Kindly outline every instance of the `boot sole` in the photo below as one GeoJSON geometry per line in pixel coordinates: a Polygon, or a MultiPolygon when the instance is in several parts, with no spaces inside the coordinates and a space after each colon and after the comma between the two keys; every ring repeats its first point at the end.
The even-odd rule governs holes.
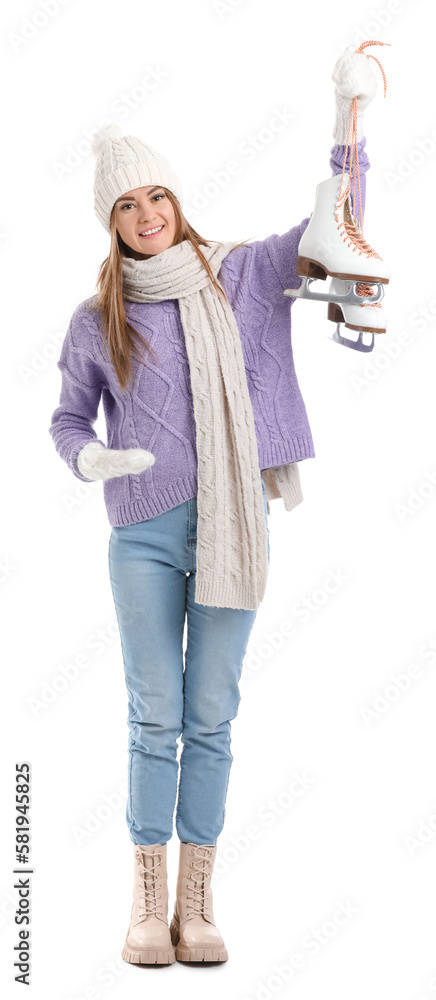
{"type": "Polygon", "coordinates": [[[170,932],[172,944],[175,948],[175,956],[177,960],[198,962],[206,961],[215,962],[223,962],[228,960],[228,953],[226,947],[204,947],[206,948],[198,947],[193,948],[179,944],[180,940],[179,926],[173,918],[170,925],[170,932]]]}
{"type": "Polygon", "coordinates": [[[302,256],[298,256],[297,260],[296,271],[297,276],[304,277],[318,278],[324,280],[329,276],[344,279],[348,279],[361,282],[370,282],[388,284],[390,279],[386,278],[368,275],[363,276],[342,272],[333,272],[329,270],[314,259],[302,256]]]}
{"type": "MultiPolygon", "coordinates": [[[[334,322],[344,322],[344,316],[341,307],[336,303],[328,303],[328,319],[334,322]]],[[[381,333],[386,333],[386,328],[382,329],[378,328],[372,328],[368,326],[358,326],[345,322],[345,326],[350,329],[363,332],[372,332],[376,334],[381,333]]]]}
{"type": "Polygon", "coordinates": [[[149,948],[139,952],[132,951],[125,946],[122,952],[122,957],[125,962],[132,964],[139,964],[143,965],[154,964],[171,964],[175,962],[176,956],[173,949],[164,949],[160,950],[149,948]]]}

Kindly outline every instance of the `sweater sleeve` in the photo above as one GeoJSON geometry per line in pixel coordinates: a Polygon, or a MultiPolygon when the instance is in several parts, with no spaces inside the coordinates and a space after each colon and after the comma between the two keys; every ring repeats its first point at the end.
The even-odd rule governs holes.
{"type": "MultiPolygon", "coordinates": [[[[251,246],[255,252],[255,274],[260,286],[268,284],[270,293],[275,295],[277,301],[284,290],[299,287],[301,279],[296,273],[296,268],[299,242],[310,220],[310,215],[299,224],[282,234],[273,234],[263,240],[253,242],[251,246]],[[272,287],[273,282],[271,267],[275,273],[275,279],[279,284],[279,288],[273,292],[272,287]],[[264,273],[264,262],[270,265],[264,273]]],[[[358,143],[359,169],[361,182],[362,210],[364,210],[365,198],[365,175],[370,165],[365,149],[366,139],[364,138],[358,143]]],[[[346,146],[334,145],[331,150],[330,165],[332,169],[332,175],[342,173],[346,146]]],[[[353,197],[354,180],[351,184],[351,200],[353,205],[353,197]]],[[[350,156],[350,150],[348,150],[347,159],[347,165],[349,168],[350,156]]],[[[289,303],[294,301],[293,297],[288,297],[289,303]]]]}
{"type": "Polygon", "coordinates": [[[57,452],[66,463],[75,476],[85,482],[91,481],[80,473],[77,464],[77,457],[80,450],[90,441],[97,441],[105,447],[105,443],[97,438],[93,425],[97,417],[101,394],[104,383],[104,373],[93,357],[91,347],[91,335],[88,328],[83,324],[83,313],[80,305],[75,311],[71,319],[64,339],[58,364],[62,377],[59,405],[53,413],[49,430],[57,452]]]}
{"type": "MultiPolygon", "coordinates": [[[[363,224],[365,207],[366,191],[366,172],[370,166],[370,162],[365,149],[366,143],[366,139],[364,136],[357,146],[358,151],[359,171],[361,192],[362,220],[363,224]]],[[[345,145],[334,145],[331,150],[330,165],[332,169],[332,175],[341,173],[343,168],[345,155],[345,145]]],[[[351,180],[350,191],[352,210],[356,221],[360,221],[360,210],[358,193],[357,178],[356,179],[356,206],[354,206],[354,178],[351,180]]],[[[350,148],[347,154],[346,169],[349,173],[350,163],[350,148]]]]}

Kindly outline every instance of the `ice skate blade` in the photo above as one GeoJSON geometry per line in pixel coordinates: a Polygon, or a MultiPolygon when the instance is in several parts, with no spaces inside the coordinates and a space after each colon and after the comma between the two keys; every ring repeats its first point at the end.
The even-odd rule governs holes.
{"type": "Polygon", "coordinates": [[[301,286],[297,289],[285,289],[284,295],[292,297],[315,301],[320,301],[335,302],[339,304],[343,303],[353,305],[373,305],[381,300],[384,296],[384,288],[382,283],[378,281],[364,282],[366,283],[377,285],[377,290],[372,296],[362,296],[357,293],[354,286],[363,282],[357,279],[350,279],[348,291],[342,295],[331,292],[325,292],[321,293],[311,291],[310,285],[317,279],[303,276],[301,286]]]}
{"type": "Polygon", "coordinates": [[[374,332],[371,333],[371,340],[370,344],[365,344],[363,340],[363,331],[359,332],[359,336],[357,341],[354,341],[341,335],[339,331],[339,324],[338,322],[335,332],[328,338],[342,345],[361,352],[371,352],[374,347],[374,332]]]}

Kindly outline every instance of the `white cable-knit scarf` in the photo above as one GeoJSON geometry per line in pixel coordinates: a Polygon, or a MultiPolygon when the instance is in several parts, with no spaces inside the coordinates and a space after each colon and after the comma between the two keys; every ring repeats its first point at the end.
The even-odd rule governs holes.
{"type": "MultiPolygon", "coordinates": [[[[188,358],[196,426],[197,470],[197,508],[198,514],[195,601],[203,605],[256,610],[265,593],[268,572],[267,537],[256,434],[239,332],[230,303],[216,292],[204,267],[189,240],[184,241],[144,260],[123,257],[123,294],[128,301],[153,302],[169,299],[178,299],[188,358]]],[[[234,241],[200,246],[216,278],[224,257],[237,245],[234,241]]]]}

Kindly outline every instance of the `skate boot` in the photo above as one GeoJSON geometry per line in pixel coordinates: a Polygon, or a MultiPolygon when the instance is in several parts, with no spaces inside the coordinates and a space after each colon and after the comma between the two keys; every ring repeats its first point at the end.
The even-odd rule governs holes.
{"type": "MultiPolygon", "coordinates": [[[[357,295],[361,296],[363,300],[361,305],[351,305],[347,303],[340,306],[337,302],[329,301],[328,308],[328,319],[336,323],[337,327],[331,338],[336,342],[360,351],[371,351],[374,346],[374,334],[386,333],[386,317],[379,302],[372,303],[367,300],[373,290],[371,285],[364,283],[357,283],[356,288],[357,295]],[[340,326],[343,322],[349,330],[358,331],[359,335],[357,339],[344,338],[340,332],[340,326]],[[373,336],[365,343],[363,336],[364,331],[369,333],[373,336]]],[[[351,283],[337,278],[332,278],[329,285],[329,293],[338,294],[345,294],[351,283]]]]}
{"type": "Polygon", "coordinates": [[[198,845],[180,842],[179,868],[174,913],[170,926],[171,939],[174,946],[177,960],[199,962],[205,961],[222,962],[228,960],[228,953],[223,940],[214,922],[212,895],[210,883],[216,852],[216,845],[198,845]]]}
{"type": "Polygon", "coordinates": [[[296,273],[303,278],[302,285],[297,289],[286,290],[284,294],[307,299],[329,301],[329,293],[314,293],[310,291],[308,279],[320,278],[324,281],[328,275],[342,279],[349,279],[352,285],[342,301],[351,304],[361,304],[355,293],[356,282],[376,282],[379,287],[373,302],[379,301],[383,294],[382,285],[389,282],[390,270],[385,261],[366,242],[352,215],[350,201],[350,176],[345,172],[340,175],[335,175],[317,185],[314,211],[299,243],[296,273]],[[344,179],[346,185],[344,193],[339,193],[344,179]]]}
{"type": "MultiPolygon", "coordinates": [[[[356,206],[356,181],[357,185],[361,221],[362,213],[357,131],[358,109],[356,96],[351,102],[350,118],[342,173],[331,177],[317,185],[314,210],[299,244],[296,273],[304,279],[298,290],[286,290],[285,294],[302,298],[331,301],[342,304],[334,292],[332,300],[327,293],[314,293],[310,290],[309,281],[318,278],[325,280],[327,274],[338,279],[350,279],[352,284],[343,298],[343,304],[356,305],[366,304],[358,301],[357,296],[367,293],[357,292],[357,283],[378,282],[377,298],[371,291],[372,305],[378,303],[383,294],[383,285],[389,282],[390,270],[386,263],[364,238],[361,223],[357,224],[352,213],[350,195],[350,181],[354,178],[354,206],[356,206]],[[349,145],[350,149],[350,174],[345,169],[349,145]]],[[[389,44],[383,42],[367,40],[355,50],[360,54],[368,46],[389,44]]],[[[380,62],[372,55],[364,54],[379,64],[384,83],[384,95],[386,98],[386,77],[380,62]]]]}
{"type": "MultiPolygon", "coordinates": [[[[350,194],[352,177],[354,181],[353,203],[356,207],[356,181],[361,220],[362,210],[357,134],[358,127],[357,97],[353,97],[342,174],[335,175],[317,185],[314,210],[299,243],[296,273],[303,278],[299,289],[286,289],[283,294],[293,297],[329,302],[328,318],[338,324],[332,339],[347,346],[364,351],[373,350],[374,333],[386,332],[386,322],[379,303],[384,294],[384,285],[389,283],[390,269],[382,258],[364,238],[361,223],[357,223],[352,212],[350,194]],[[334,279],[325,293],[311,291],[311,283],[318,278],[325,280],[328,274],[334,279]],[[357,341],[341,337],[339,331],[340,322],[359,333],[357,341]],[[372,333],[372,343],[365,345],[362,338],[364,332],[372,333]],[[350,149],[350,174],[345,169],[349,145],[350,149]]],[[[377,41],[365,41],[355,51],[361,53],[367,46],[389,44],[377,41]]],[[[386,98],[386,77],[379,60],[367,55],[379,64],[384,80],[384,95],[386,98]]]]}
{"type": "Polygon", "coordinates": [[[175,954],[167,921],[168,905],[167,866],[167,845],[155,844],[147,846],[134,845],[134,874],[133,901],[130,926],[122,953],[124,961],[134,964],[171,964],[175,962],[175,954]]]}

